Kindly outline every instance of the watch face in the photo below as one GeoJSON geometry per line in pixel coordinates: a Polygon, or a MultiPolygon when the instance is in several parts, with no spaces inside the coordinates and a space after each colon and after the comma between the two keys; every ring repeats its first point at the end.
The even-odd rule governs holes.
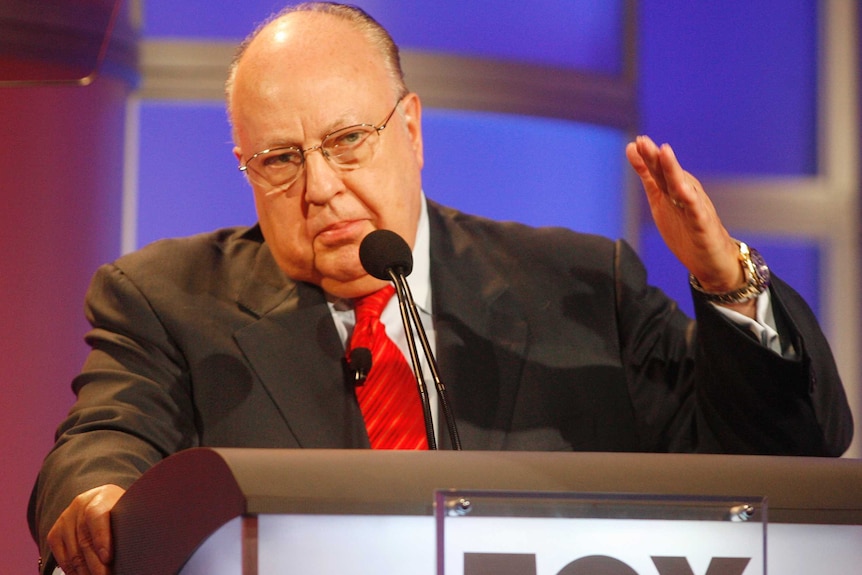
{"type": "Polygon", "coordinates": [[[764,259],[756,249],[750,249],[750,258],[754,266],[759,279],[759,283],[762,285],[768,284],[770,280],[770,271],[764,259]]]}

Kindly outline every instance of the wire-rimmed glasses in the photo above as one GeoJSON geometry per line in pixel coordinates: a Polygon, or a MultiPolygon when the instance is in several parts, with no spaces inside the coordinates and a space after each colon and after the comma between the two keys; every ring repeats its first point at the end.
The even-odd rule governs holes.
{"type": "Polygon", "coordinates": [[[267,149],[254,154],[238,168],[258,184],[265,184],[277,191],[291,186],[300,176],[308,154],[318,149],[328,161],[341,170],[348,171],[359,168],[371,161],[375,152],[377,136],[385,129],[403,98],[401,98],[380,125],[358,124],[338,129],[324,136],[320,144],[305,149],[295,146],[286,146],[267,149]]]}

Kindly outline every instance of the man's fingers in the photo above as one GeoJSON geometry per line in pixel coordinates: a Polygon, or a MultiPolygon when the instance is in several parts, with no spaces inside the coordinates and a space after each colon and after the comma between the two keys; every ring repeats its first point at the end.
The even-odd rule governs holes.
{"type": "Polygon", "coordinates": [[[109,571],[107,566],[107,562],[102,560],[101,555],[98,550],[100,549],[99,544],[94,541],[91,528],[86,522],[82,522],[79,526],[77,533],[77,538],[81,554],[85,568],[82,572],[91,575],[108,575],[109,571]]]}
{"type": "Polygon", "coordinates": [[[71,518],[71,514],[64,512],[52,528],[47,537],[48,542],[57,563],[66,575],[88,575],[86,568],[86,562],[78,545],[75,523],[71,518]]]}
{"type": "Polygon", "coordinates": [[[71,524],[68,518],[61,518],[48,535],[48,541],[55,559],[66,575],[107,575],[108,571],[94,552],[92,540],[86,529],[77,524],[71,524]]]}
{"type": "Polygon", "coordinates": [[[655,184],[658,188],[667,193],[667,184],[665,170],[660,157],[661,151],[659,147],[647,136],[637,136],[636,141],[637,149],[655,184]]]}
{"type": "Polygon", "coordinates": [[[98,496],[89,501],[79,516],[79,520],[76,527],[78,544],[82,550],[89,572],[93,575],[107,575],[108,571],[106,566],[111,560],[110,550],[111,546],[110,535],[110,522],[109,513],[112,505],[108,506],[102,497],[98,496]]]}
{"type": "Polygon", "coordinates": [[[110,511],[125,491],[116,485],[105,485],[90,490],[77,496],[56,521],[48,535],[48,543],[57,562],[67,575],[110,575],[109,565],[112,559],[112,547],[110,525],[110,511]]]}

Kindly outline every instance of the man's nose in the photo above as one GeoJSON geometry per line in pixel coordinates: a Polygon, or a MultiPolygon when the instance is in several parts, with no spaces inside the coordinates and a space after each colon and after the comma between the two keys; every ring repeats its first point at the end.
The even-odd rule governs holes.
{"type": "Polygon", "coordinates": [[[326,158],[321,146],[315,146],[305,151],[305,194],[307,203],[325,205],[343,186],[338,168],[326,158]]]}

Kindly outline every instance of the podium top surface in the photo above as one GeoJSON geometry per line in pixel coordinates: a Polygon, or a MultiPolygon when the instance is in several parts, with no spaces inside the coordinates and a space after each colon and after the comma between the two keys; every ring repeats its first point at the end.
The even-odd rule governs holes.
{"type": "Polygon", "coordinates": [[[435,494],[440,490],[545,494],[624,495],[679,497],[767,498],[769,523],[862,525],[862,460],[748,456],[606,453],[489,452],[389,452],[365,450],[303,450],[199,448],[179,452],[156,465],[131,486],[112,511],[112,528],[116,545],[115,574],[126,575],[177,572],[192,550],[227,521],[242,515],[279,514],[380,515],[433,515],[435,494]]]}
{"type": "Polygon", "coordinates": [[[201,448],[180,452],[156,466],[130,490],[131,495],[152,485],[157,493],[193,491],[205,496],[209,484],[218,485],[221,493],[242,514],[278,513],[432,515],[435,491],[446,489],[598,494],[624,494],[681,496],[768,497],[771,522],[862,524],[862,461],[841,459],[673,454],[495,452],[387,452],[364,450],[304,450],[201,448]]]}

